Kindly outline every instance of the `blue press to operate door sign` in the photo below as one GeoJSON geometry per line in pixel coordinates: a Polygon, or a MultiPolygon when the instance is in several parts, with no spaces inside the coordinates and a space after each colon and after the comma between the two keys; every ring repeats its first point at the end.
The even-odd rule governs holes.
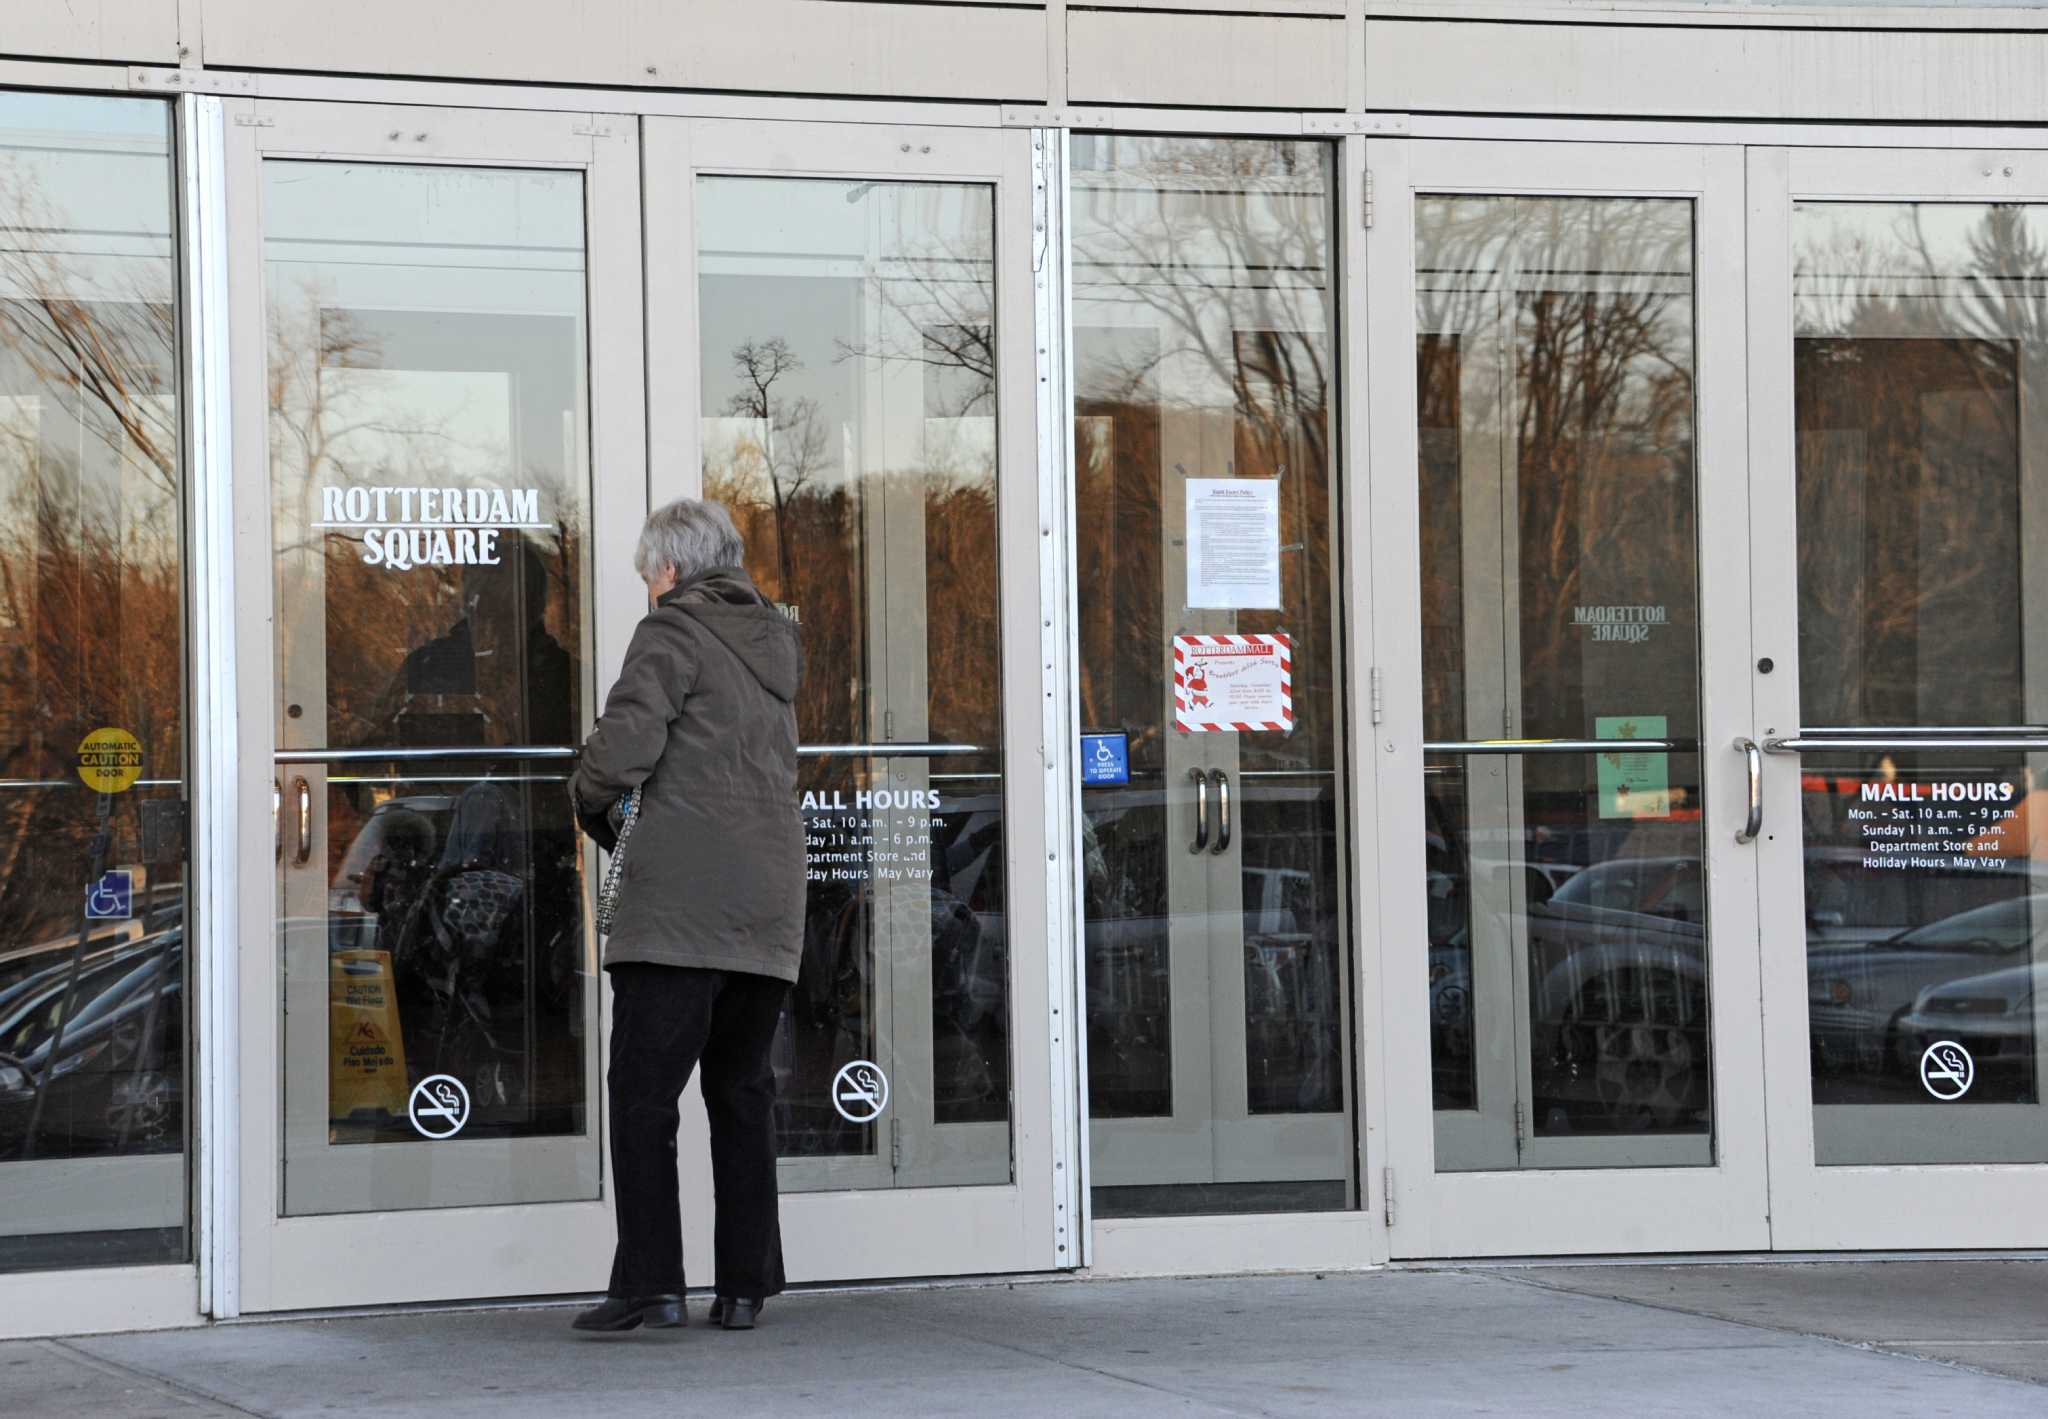
{"type": "Polygon", "coordinates": [[[1085,734],[1081,736],[1082,781],[1084,785],[1126,785],[1130,782],[1127,734],[1118,733],[1085,734]]]}

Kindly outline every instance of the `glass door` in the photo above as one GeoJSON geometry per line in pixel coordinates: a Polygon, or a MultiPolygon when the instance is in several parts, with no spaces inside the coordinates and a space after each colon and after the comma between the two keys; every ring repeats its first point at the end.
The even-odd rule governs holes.
{"type": "Polygon", "coordinates": [[[1775,1241],[1785,1248],[2039,1246],[2048,1230],[2036,1201],[2048,1173],[2048,1002],[2048,846],[2034,818],[2048,812],[2048,194],[2034,154],[1759,149],[1751,155],[1752,391],[1758,592],[1756,692],[1766,771],[1763,902],[1775,1241]]]}
{"type": "MultiPolygon", "coordinates": [[[[1059,1111],[1050,1088],[1049,783],[1044,747],[1043,580],[1033,388],[1032,147],[1029,133],[649,120],[653,388],[656,498],[700,494],[732,509],[754,580],[802,629],[808,667],[798,711],[809,877],[804,958],[775,1052],[785,1243],[791,1275],[800,1279],[1036,1269],[1072,1264],[1053,1187],[1059,1111]]],[[[688,1225],[708,1241],[708,1184],[689,1197],[688,1225]]]]}
{"type": "Polygon", "coordinates": [[[1366,146],[1378,207],[1368,239],[1376,627],[1386,694],[1377,763],[1384,817],[1380,906],[1388,1057],[1419,1062],[1407,1091],[1390,1091],[1390,1237],[1395,1256],[1744,1248],[1766,1241],[1750,850],[1735,841],[1746,814],[1746,779],[1730,746],[1746,729],[1747,588],[1726,549],[1742,532],[1740,162],[1712,149],[1377,142],[1366,146]]]}
{"type": "Polygon", "coordinates": [[[1083,722],[1083,873],[1092,1206],[1094,1217],[1338,1211],[1357,1206],[1344,716],[1347,712],[1339,590],[1342,506],[1336,438],[1336,146],[1322,142],[1076,135],[1071,148],[1080,714],[1083,722]]]}
{"type": "Polygon", "coordinates": [[[184,460],[182,454],[172,109],[159,100],[10,92],[0,96],[0,407],[0,868],[0,1272],[184,1261],[189,1256],[187,1188],[189,1139],[187,908],[184,460]]]}
{"type": "Polygon", "coordinates": [[[268,606],[267,635],[242,639],[243,666],[264,668],[261,717],[244,712],[245,742],[269,743],[272,833],[260,847],[275,943],[244,962],[250,1077],[278,1081],[275,1150],[261,1149],[264,1092],[245,1093],[244,1140],[271,1226],[253,1240],[268,1283],[250,1308],[586,1289],[600,1282],[606,1233],[599,1128],[599,980],[585,891],[595,857],[576,834],[562,783],[593,709],[596,678],[637,608],[623,575],[646,494],[638,435],[637,290],[616,272],[636,270],[632,135],[584,119],[258,104],[241,170],[247,207],[236,275],[246,373],[236,397],[266,416],[239,444],[248,534],[239,571],[245,604],[268,606]]]}

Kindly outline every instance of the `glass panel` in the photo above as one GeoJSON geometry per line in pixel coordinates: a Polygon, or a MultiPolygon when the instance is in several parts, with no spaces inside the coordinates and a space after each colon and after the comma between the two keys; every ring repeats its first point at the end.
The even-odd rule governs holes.
{"type": "Polygon", "coordinates": [[[803,625],[808,666],[798,708],[809,869],[806,954],[776,1049],[784,1186],[792,1189],[989,1184],[1011,1180],[1009,994],[1000,641],[993,189],[986,185],[715,178],[698,185],[705,491],[733,510],[757,585],[803,625]],[[843,1073],[870,1068],[889,1090],[882,1110],[843,1073]]]}
{"type": "Polygon", "coordinates": [[[583,180],[578,174],[272,161],[265,170],[274,543],[277,567],[278,744],[308,757],[280,766],[279,905],[287,984],[286,1210],[301,1213],[595,1197],[597,1160],[591,1096],[597,997],[581,900],[583,864],[559,763],[523,751],[574,745],[586,720],[588,498],[583,180]],[[446,1138],[528,1142],[524,1152],[426,1152],[446,1138]],[[487,748],[503,756],[437,759],[419,750],[487,748]]]}
{"type": "Polygon", "coordinates": [[[183,561],[170,109],[157,101],[0,93],[0,1271],[181,1260],[187,1253],[183,561]],[[88,745],[109,776],[89,787],[80,769],[88,745]]]}
{"type": "MultiPolygon", "coordinates": [[[[1336,369],[1331,260],[1332,150],[1321,143],[1085,136],[1074,139],[1074,253],[1080,701],[1084,727],[1128,748],[1128,781],[1090,777],[1084,785],[1087,1015],[1095,1213],[1099,1216],[1336,1209],[1353,1205],[1349,924],[1346,909],[1336,538],[1339,499],[1333,449],[1336,369]],[[1274,712],[1220,718],[1176,707],[1176,651],[1189,656],[1188,695],[1203,695],[1213,677],[1203,648],[1288,656],[1292,719],[1274,712]],[[1236,505],[1253,513],[1225,519],[1214,509],[1236,505]]],[[[1244,661],[1214,670],[1217,695],[1244,661]]]]}
{"type": "Polygon", "coordinates": [[[1440,1170],[1711,1163],[1710,1039],[1700,786],[1694,438],[1693,220],[1687,201],[1424,196],[1417,207],[1421,549],[1425,731],[1434,746],[1425,766],[1432,1083],[1440,1170]],[[1472,741],[1541,738],[1618,741],[1615,751],[1472,753],[1472,741]],[[1630,739],[1666,742],[1654,751],[1619,748],[1630,739]]]}
{"type": "Polygon", "coordinates": [[[2036,817],[2048,756],[1992,751],[1915,752],[1901,728],[2038,726],[2048,722],[2047,434],[2048,210],[2036,206],[1802,203],[1794,211],[1801,717],[1805,726],[1865,729],[1898,745],[1884,752],[1805,755],[1802,783],[1810,1037],[1817,1157],[1820,1164],[2048,1162],[2037,998],[2048,934],[2048,885],[2036,817]]]}

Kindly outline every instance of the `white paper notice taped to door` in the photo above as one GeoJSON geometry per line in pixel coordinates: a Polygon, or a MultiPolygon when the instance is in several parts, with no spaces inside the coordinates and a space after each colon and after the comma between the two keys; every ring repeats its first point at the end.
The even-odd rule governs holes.
{"type": "Polygon", "coordinates": [[[1183,732],[1291,732],[1293,727],[1291,639],[1283,634],[1181,635],[1174,639],[1174,684],[1177,728],[1183,732]]]}
{"type": "Polygon", "coordinates": [[[1221,609],[1280,608],[1278,480],[1268,479],[1187,479],[1186,484],[1186,529],[1187,607],[1221,609]]]}

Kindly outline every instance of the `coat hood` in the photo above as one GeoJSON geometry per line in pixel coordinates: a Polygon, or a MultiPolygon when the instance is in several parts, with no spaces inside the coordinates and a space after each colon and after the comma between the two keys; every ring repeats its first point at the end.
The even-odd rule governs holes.
{"type": "Polygon", "coordinates": [[[799,635],[794,624],[759,593],[743,569],[715,569],[679,585],[660,599],[660,606],[671,607],[689,616],[731,651],[768,693],[783,702],[793,702],[801,679],[802,659],[799,635]]]}

